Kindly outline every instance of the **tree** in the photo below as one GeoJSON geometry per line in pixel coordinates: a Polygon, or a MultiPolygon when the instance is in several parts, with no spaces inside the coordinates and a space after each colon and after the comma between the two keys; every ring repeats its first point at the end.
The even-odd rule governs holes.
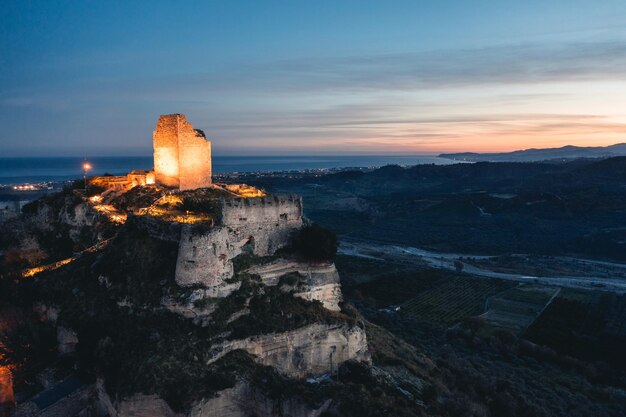
{"type": "Polygon", "coordinates": [[[292,243],[292,248],[297,257],[309,261],[334,261],[338,246],[337,237],[333,232],[316,224],[312,224],[304,227],[299,230],[293,238],[292,243]]]}

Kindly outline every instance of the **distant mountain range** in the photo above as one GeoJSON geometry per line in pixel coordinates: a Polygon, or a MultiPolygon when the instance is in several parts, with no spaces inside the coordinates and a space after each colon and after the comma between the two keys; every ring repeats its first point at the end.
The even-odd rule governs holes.
{"type": "Polygon", "coordinates": [[[618,156],[626,156],[626,143],[621,143],[603,147],[579,147],[570,145],[558,148],[535,149],[535,148],[503,153],[471,153],[473,152],[440,154],[439,157],[455,160],[459,160],[475,162],[521,162],[544,161],[569,160],[581,158],[606,158],[618,156]]]}

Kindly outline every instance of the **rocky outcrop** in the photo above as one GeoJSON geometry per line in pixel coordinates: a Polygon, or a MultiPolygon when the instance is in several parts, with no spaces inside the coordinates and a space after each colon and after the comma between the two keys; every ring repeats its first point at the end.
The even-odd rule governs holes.
{"type": "Polygon", "coordinates": [[[60,355],[65,355],[70,354],[74,352],[79,341],[77,335],[77,334],[74,330],[60,326],[57,326],[57,335],[58,351],[60,355]]]}
{"type": "MultiPolygon", "coordinates": [[[[253,355],[258,363],[272,367],[287,376],[299,378],[310,375],[317,375],[334,371],[341,363],[352,359],[369,361],[365,332],[360,326],[315,324],[288,332],[250,337],[242,340],[228,341],[215,346],[213,358],[208,363],[213,363],[232,350],[242,349],[253,355]]],[[[243,380],[239,380],[234,387],[220,391],[216,396],[196,401],[186,413],[175,413],[163,399],[155,395],[136,394],[113,405],[106,394],[100,395],[101,408],[109,410],[109,414],[114,417],[245,417],[254,415],[260,417],[286,416],[293,417],[317,417],[328,411],[332,411],[333,405],[332,399],[326,399],[317,404],[309,404],[296,397],[271,399],[261,387],[254,386],[243,380]]]]}
{"type": "Polygon", "coordinates": [[[251,267],[247,272],[260,276],[262,280],[263,284],[270,286],[278,284],[280,278],[288,274],[297,273],[301,278],[294,295],[309,301],[316,300],[321,302],[325,308],[334,311],[340,311],[339,303],[342,299],[339,275],[334,263],[304,263],[280,259],[269,264],[251,267]]]}
{"type": "Polygon", "coordinates": [[[235,387],[220,391],[216,397],[197,402],[192,407],[188,417],[211,417],[215,416],[226,417],[246,417],[250,416],[265,417],[283,416],[296,417],[318,417],[323,413],[329,411],[333,402],[329,399],[316,406],[308,405],[298,398],[278,399],[271,399],[261,390],[244,382],[239,382],[235,387]]]}
{"type": "Polygon", "coordinates": [[[197,229],[190,225],[184,225],[181,234],[176,270],[176,282],[182,286],[201,285],[207,287],[218,287],[234,275],[232,259],[247,249],[258,256],[268,256],[289,243],[290,234],[302,226],[302,205],[300,197],[286,196],[270,196],[257,198],[235,198],[221,201],[220,210],[221,223],[205,233],[196,233],[197,229]]]}
{"type": "Polygon", "coordinates": [[[117,408],[117,417],[183,417],[183,415],[175,413],[164,400],[156,395],[150,395],[138,394],[121,402],[120,402],[117,408]]]}
{"type": "Polygon", "coordinates": [[[243,381],[239,381],[233,388],[222,390],[214,397],[203,399],[194,403],[189,411],[185,413],[175,413],[164,400],[155,395],[136,395],[119,403],[116,410],[109,414],[113,417],[245,417],[251,416],[262,417],[274,417],[278,416],[293,417],[318,417],[323,413],[330,410],[333,404],[332,400],[328,399],[317,405],[308,405],[299,398],[277,399],[269,398],[264,391],[243,381]]]}
{"type": "Polygon", "coordinates": [[[86,202],[82,198],[77,192],[64,191],[63,193],[56,194],[46,199],[39,200],[30,204],[35,205],[34,210],[29,209],[29,215],[27,219],[31,229],[47,232],[54,231],[61,225],[69,229],[70,236],[73,240],[77,240],[81,230],[84,227],[94,227],[98,218],[98,213],[86,202]]]}
{"type": "Polygon", "coordinates": [[[365,332],[361,327],[344,324],[329,325],[318,323],[282,333],[269,334],[253,336],[245,339],[222,342],[214,347],[213,356],[209,363],[215,362],[229,352],[240,349],[245,351],[254,356],[256,361],[261,364],[273,367],[282,374],[293,377],[305,377],[311,375],[317,375],[329,372],[345,361],[354,359],[359,360],[369,360],[369,356],[365,332]]]}

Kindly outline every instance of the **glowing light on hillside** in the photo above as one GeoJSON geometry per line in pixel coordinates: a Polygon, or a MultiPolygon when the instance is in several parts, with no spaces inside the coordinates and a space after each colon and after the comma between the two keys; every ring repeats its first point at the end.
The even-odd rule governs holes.
{"type": "Polygon", "coordinates": [[[100,213],[108,217],[109,220],[115,223],[122,224],[126,222],[127,218],[127,214],[122,212],[118,211],[114,206],[105,204],[96,204],[92,207],[100,213]]]}
{"type": "Polygon", "coordinates": [[[22,277],[32,277],[42,272],[55,270],[76,260],[76,257],[69,258],[46,265],[27,269],[22,272],[22,277]]]}
{"type": "Polygon", "coordinates": [[[244,184],[229,184],[224,186],[225,189],[241,197],[245,198],[262,197],[266,195],[264,191],[255,187],[244,184]]]}
{"type": "MultiPolygon", "coordinates": [[[[0,415],[6,415],[2,413],[8,413],[15,405],[15,400],[13,388],[13,382],[11,368],[5,365],[3,366],[0,365],[0,415]]],[[[4,359],[0,353],[0,362],[4,359]]]]}

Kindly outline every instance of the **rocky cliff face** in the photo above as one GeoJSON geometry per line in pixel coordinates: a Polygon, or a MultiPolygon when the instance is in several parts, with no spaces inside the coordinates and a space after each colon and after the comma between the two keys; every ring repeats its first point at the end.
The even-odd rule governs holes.
{"type": "Polygon", "coordinates": [[[224,342],[215,346],[213,358],[208,362],[214,362],[229,352],[239,349],[244,350],[253,355],[258,363],[273,367],[283,374],[293,377],[303,377],[311,375],[317,375],[333,371],[340,364],[348,360],[369,360],[365,331],[360,326],[314,324],[288,332],[253,336],[242,340],[236,340],[224,342]]]}
{"type": "Polygon", "coordinates": [[[209,417],[213,416],[234,417],[247,417],[253,415],[260,417],[286,416],[295,417],[318,417],[331,408],[332,402],[329,398],[316,406],[307,405],[301,400],[292,398],[279,400],[269,398],[263,391],[241,381],[235,387],[220,392],[217,397],[201,401],[195,404],[188,415],[190,417],[209,417]]]}
{"type": "Polygon", "coordinates": [[[262,283],[269,286],[277,285],[281,277],[290,274],[298,274],[300,278],[295,295],[309,301],[316,300],[321,302],[325,308],[334,311],[340,311],[339,303],[342,299],[340,283],[340,278],[334,263],[307,263],[291,261],[280,259],[269,264],[258,266],[254,266],[247,271],[248,273],[260,276],[262,283]]]}
{"type": "Polygon", "coordinates": [[[56,225],[61,224],[75,228],[86,226],[93,226],[95,222],[97,213],[87,202],[81,201],[74,193],[67,192],[63,197],[59,196],[47,203],[35,203],[35,211],[30,219],[34,226],[41,230],[52,230],[56,225]]]}
{"type": "Polygon", "coordinates": [[[116,414],[112,417],[183,417],[182,415],[174,412],[165,401],[156,395],[150,395],[138,394],[125,400],[121,401],[113,411],[116,414]]]}
{"type": "Polygon", "coordinates": [[[74,190],[68,189],[58,193],[48,195],[24,206],[22,216],[10,220],[2,224],[2,236],[0,236],[0,247],[6,245],[3,249],[13,255],[4,258],[4,262],[11,259],[22,267],[40,266],[64,259],[97,243],[99,239],[109,237],[115,225],[108,225],[108,220],[74,190]]]}
{"type": "Polygon", "coordinates": [[[323,413],[330,410],[333,402],[329,399],[323,401],[318,405],[306,405],[302,400],[293,398],[281,399],[271,399],[262,390],[243,381],[239,381],[234,387],[219,392],[215,397],[204,399],[193,404],[188,413],[175,413],[164,400],[154,395],[139,395],[123,401],[119,405],[115,417],[247,417],[251,416],[266,417],[286,416],[293,417],[318,417],[323,413]]]}
{"type": "MultiPolygon", "coordinates": [[[[196,192],[194,204],[209,213],[201,225],[144,215],[140,210],[128,210],[126,222],[115,225],[114,238],[76,258],[69,267],[61,266],[36,284],[40,289],[41,302],[48,303],[57,314],[55,344],[58,355],[71,362],[81,347],[85,340],[96,343],[102,356],[91,358],[99,366],[93,374],[106,380],[112,396],[100,385],[85,387],[85,395],[67,407],[87,407],[83,397],[90,396],[105,415],[124,417],[161,416],[165,417],[242,416],[318,416],[331,408],[331,401],[327,398],[312,406],[294,397],[277,399],[266,391],[254,372],[268,372],[282,382],[302,381],[305,377],[332,374],[347,361],[369,362],[367,336],[356,315],[340,308],[342,298],[339,275],[333,262],[305,262],[279,258],[278,250],[292,243],[292,235],[303,227],[301,198],[291,196],[274,196],[205,200],[196,192]],[[99,316],[108,318],[101,329],[92,324],[99,316]],[[191,394],[180,393],[179,384],[190,384],[191,394]]],[[[31,216],[31,222],[52,235],[60,223],[65,230],[97,229],[99,216],[87,199],[72,191],[55,207],[42,202],[31,216]]],[[[159,198],[159,189],[148,189],[151,193],[136,193],[148,200],[159,198]]],[[[185,213],[186,208],[182,204],[171,209],[185,213]]],[[[129,204],[139,201],[128,194],[129,204]]]]}

